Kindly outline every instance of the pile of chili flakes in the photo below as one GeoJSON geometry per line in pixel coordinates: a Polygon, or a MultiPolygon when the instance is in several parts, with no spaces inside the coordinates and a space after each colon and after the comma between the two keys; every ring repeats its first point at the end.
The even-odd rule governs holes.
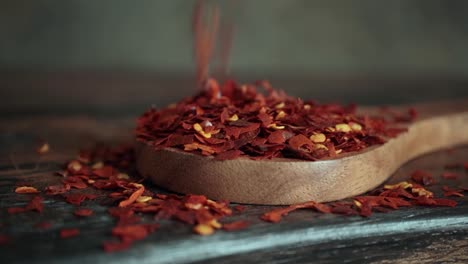
{"type": "Polygon", "coordinates": [[[319,104],[313,101],[305,101],[287,95],[281,91],[273,89],[267,81],[260,81],[250,84],[239,85],[230,79],[221,85],[214,79],[209,79],[206,83],[206,89],[195,95],[162,109],[150,109],[139,118],[136,133],[137,140],[159,148],[175,148],[189,152],[215,157],[220,160],[233,159],[244,156],[254,159],[289,158],[312,160],[334,157],[342,153],[358,151],[373,145],[385,143],[388,138],[394,137],[407,130],[403,124],[411,121],[417,116],[413,108],[404,114],[387,111],[387,115],[374,116],[357,114],[355,105],[344,106],[337,104],[319,104]]]}
{"type": "MultiPolygon", "coordinates": [[[[99,146],[91,150],[81,151],[76,158],[64,164],[64,170],[57,172],[57,179],[61,180],[60,184],[47,186],[43,191],[31,186],[18,186],[14,191],[20,195],[32,195],[31,201],[24,207],[10,207],[7,213],[14,214],[30,211],[41,213],[46,208],[43,203],[44,199],[61,199],[77,208],[72,212],[77,218],[93,217],[94,211],[81,205],[85,203],[103,205],[103,199],[107,201],[108,213],[116,219],[115,225],[110,232],[115,239],[103,242],[103,249],[107,252],[126,250],[135,242],[144,239],[159,229],[159,222],[165,219],[179,221],[192,227],[194,233],[202,235],[211,235],[218,230],[233,231],[248,228],[251,223],[243,220],[230,221],[229,217],[242,215],[247,206],[242,205],[232,205],[227,201],[213,201],[202,195],[182,195],[155,193],[146,188],[142,178],[128,176],[134,172],[134,149],[129,146],[110,147],[99,146]],[[143,215],[153,215],[153,220],[149,221],[143,215]]],[[[405,207],[424,206],[456,206],[457,202],[453,199],[437,197],[425,187],[438,183],[429,172],[417,170],[408,176],[408,180],[391,185],[385,185],[363,195],[336,202],[325,203],[309,202],[283,207],[276,207],[260,216],[261,220],[273,223],[279,222],[284,216],[298,209],[309,209],[320,213],[370,217],[374,212],[385,213],[405,207]]],[[[440,178],[451,181],[456,180],[463,176],[449,170],[463,167],[468,173],[468,163],[447,165],[446,170],[440,178]]],[[[460,186],[456,188],[443,185],[441,188],[445,197],[462,197],[468,188],[460,186]]],[[[60,230],[58,235],[63,239],[70,239],[80,235],[80,229],[72,227],[60,230]]],[[[11,243],[11,237],[0,234],[0,245],[11,243]]],[[[48,229],[52,227],[51,222],[40,222],[36,227],[40,229],[48,229]]]]}

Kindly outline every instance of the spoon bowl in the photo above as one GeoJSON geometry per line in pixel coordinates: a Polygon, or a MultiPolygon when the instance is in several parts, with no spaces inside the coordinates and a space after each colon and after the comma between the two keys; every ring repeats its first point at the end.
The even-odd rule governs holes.
{"type": "MultiPolygon", "coordinates": [[[[152,180],[155,184],[179,193],[203,194],[212,199],[223,200],[240,203],[272,205],[286,205],[308,201],[325,202],[343,199],[361,194],[378,186],[390,177],[401,165],[422,154],[445,148],[468,143],[468,99],[455,102],[422,104],[415,107],[420,117],[409,125],[407,131],[381,145],[341,155],[333,159],[310,161],[291,159],[254,160],[244,157],[231,160],[217,160],[212,157],[203,156],[171,148],[159,150],[145,143],[137,142],[137,168],[141,175],[152,180]]],[[[377,111],[368,108],[366,112],[377,111]]]]}

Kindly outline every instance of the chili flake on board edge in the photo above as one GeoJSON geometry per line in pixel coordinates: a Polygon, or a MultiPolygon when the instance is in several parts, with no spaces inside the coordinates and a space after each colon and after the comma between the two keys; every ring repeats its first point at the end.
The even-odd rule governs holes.
{"type": "Polygon", "coordinates": [[[233,159],[244,156],[254,159],[267,159],[284,157],[308,160],[316,160],[335,156],[344,153],[356,151],[378,144],[382,144],[391,138],[407,130],[403,123],[413,121],[417,115],[414,109],[409,109],[407,113],[386,112],[379,116],[361,115],[356,113],[356,105],[322,104],[310,100],[304,101],[299,98],[288,96],[285,92],[273,89],[267,81],[259,81],[253,84],[239,85],[231,79],[220,85],[213,78],[206,81],[206,90],[161,109],[149,109],[138,120],[136,131],[137,140],[150,144],[156,148],[174,148],[207,156],[214,156],[219,160],[233,159]]]}
{"type": "MultiPolygon", "coordinates": [[[[133,147],[121,146],[113,148],[105,146],[99,146],[91,150],[81,151],[76,158],[64,164],[64,170],[56,173],[62,184],[45,187],[44,197],[54,197],[76,206],[72,214],[78,217],[94,217],[94,211],[85,207],[79,207],[83,202],[88,206],[95,204],[102,204],[100,198],[110,199],[107,212],[116,219],[114,227],[109,228],[109,234],[115,239],[103,241],[102,246],[106,253],[128,249],[135,242],[143,239],[157,231],[161,220],[174,220],[190,226],[195,234],[209,236],[219,231],[230,232],[248,228],[251,223],[244,220],[230,218],[243,215],[246,205],[232,205],[226,201],[213,201],[202,195],[187,194],[182,195],[155,193],[146,188],[142,178],[133,176],[130,172],[134,171],[135,160],[133,147]],[[150,215],[153,219],[149,221],[142,215],[150,215]]],[[[418,170],[407,176],[409,180],[393,184],[386,184],[363,195],[336,202],[324,203],[317,203],[313,201],[282,207],[276,207],[260,216],[261,220],[274,223],[280,222],[286,215],[296,210],[312,210],[318,213],[368,217],[377,212],[385,213],[405,207],[424,206],[456,206],[457,202],[451,198],[439,198],[420,184],[434,184],[431,174],[418,170]]],[[[8,213],[13,214],[31,211],[42,212],[44,198],[36,194],[25,207],[13,207],[8,209],[8,213]]],[[[443,195],[457,198],[463,196],[468,187],[455,187],[442,186],[443,195]]],[[[66,239],[78,236],[81,231],[77,228],[73,226],[60,230],[59,237],[66,239]]],[[[52,222],[41,222],[35,226],[40,230],[51,228],[52,222]]]]}

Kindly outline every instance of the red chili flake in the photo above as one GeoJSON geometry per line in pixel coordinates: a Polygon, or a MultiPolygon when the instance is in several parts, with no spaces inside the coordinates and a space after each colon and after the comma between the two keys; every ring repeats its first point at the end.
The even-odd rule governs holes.
{"type": "Polygon", "coordinates": [[[149,143],[156,148],[174,147],[189,152],[216,157],[221,160],[238,158],[240,156],[246,156],[254,159],[291,158],[310,160],[332,157],[348,152],[358,151],[373,145],[385,143],[387,137],[393,137],[407,130],[399,124],[413,120],[417,113],[412,109],[407,113],[401,114],[397,121],[387,119],[382,116],[375,117],[358,115],[355,106],[343,106],[335,104],[318,104],[312,101],[306,101],[288,96],[284,93],[260,83],[241,85],[229,80],[220,86],[215,80],[207,79],[205,88],[197,95],[185,99],[178,103],[159,110],[150,109],[139,118],[136,130],[137,140],[149,143]],[[257,92],[257,89],[264,89],[265,93],[257,92]]]}
{"type": "Polygon", "coordinates": [[[88,185],[78,176],[67,176],[63,181],[64,185],[67,185],[74,188],[79,189],[84,189],[88,187],[88,185]]]}
{"type": "Polygon", "coordinates": [[[75,216],[83,217],[87,217],[92,215],[94,213],[93,210],[85,208],[81,208],[74,211],[74,213],[75,216]]]}
{"type": "Polygon", "coordinates": [[[55,185],[46,187],[46,194],[50,195],[54,195],[61,194],[68,192],[70,189],[70,185],[66,184],[62,184],[64,185],[55,185]]]}
{"type": "Polygon", "coordinates": [[[279,130],[271,133],[268,137],[268,142],[274,144],[283,144],[286,140],[285,132],[281,130],[279,130]]]}
{"type": "Polygon", "coordinates": [[[112,230],[112,235],[119,237],[122,241],[130,241],[139,240],[143,239],[151,233],[155,231],[159,228],[159,224],[137,224],[135,225],[116,226],[112,230]]]}
{"type": "Polygon", "coordinates": [[[108,211],[111,216],[118,218],[126,218],[131,216],[135,213],[134,212],[131,208],[113,207],[115,208],[109,208],[108,211]]]}
{"type": "Polygon", "coordinates": [[[79,233],[79,229],[75,228],[70,228],[68,229],[61,229],[60,232],[60,237],[64,239],[66,238],[75,237],[73,236],[78,236],[80,232],[79,233]]]}
{"type": "Polygon", "coordinates": [[[234,205],[234,209],[238,212],[241,213],[245,211],[246,210],[246,206],[242,205],[236,205],[235,207],[234,205]]]}
{"type": "Polygon", "coordinates": [[[237,221],[229,223],[224,223],[222,226],[223,230],[228,231],[235,231],[247,228],[250,224],[248,221],[240,220],[241,221],[237,221]]]}
{"type": "Polygon", "coordinates": [[[288,207],[284,208],[278,208],[263,214],[261,217],[262,220],[275,223],[280,221],[282,217],[297,209],[314,209],[319,212],[324,213],[328,213],[332,212],[333,208],[331,208],[327,205],[318,203],[311,201],[309,202],[292,205],[288,207]]]}
{"type": "Polygon", "coordinates": [[[453,189],[447,186],[443,186],[442,188],[444,192],[444,196],[446,197],[453,196],[462,197],[465,195],[461,192],[463,192],[463,189],[453,189]]]}
{"type": "Polygon", "coordinates": [[[15,190],[16,193],[21,194],[36,194],[40,192],[34,187],[26,186],[20,186],[22,187],[17,187],[15,190]]]}
{"type": "Polygon", "coordinates": [[[84,202],[86,199],[90,200],[94,200],[96,197],[96,195],[90,194],[75,193],[71,193],[69,194],[63,194],[64,197],[66,202],[77,206],[80,206],[82,202],[84,202]]]}
{"type": "Polygon", "coordinates": [[[336,203],[333,207],[332,206],[331,213],[337,214],[350,215],[356,215],[359,213],[354,209],[353,209],[351,204],[346,204],[336,203]]]}
{"type": "Polygon", "coordinates": [[[464,169],[467,170],[468,170],[468,162],[465,162],[463,165],[464,169]]]}
{"type": "Polygon", "coordinates": [[[144,193],[145,189],[143,185],[140,188],[133,192],[129,198],[120,202],[119,205],[119,207],[125,207],[135,202],[138,198],[139,197],[144,193]]]}
{"type": "Polygon", "coordinates": [[[411,175],[411,179],[416,182],[418,183],[426,186],[431,185],[434,183],[434,179],[432,177],[431,173],[421,170],[415,170],[411,175]]]}
{"type": "Polygon", "coordinates": [[[24,213],[22,212],[32,211],[36,211],[40,213],[43,211],[43,198],[39,196],[34,196],[30,201],[24,208],[22,207],[12,207],[7,209],[9,214],[24,213]]]}
{"type": "Polygon", "coordinates": [[[431,198],[424,196],[419,196],[415,201],[416,204],[418,205],[437,206],[443,206],[452,207],[456,206],[457,202],[453,200],[447,199],[441,199],[431,198]]]}
{"type": "Polygon", "coordinates": [[[132,243],[128,241],[106,241],[104,242],[103,243],[103,247],[104,251],[109,253],[114,252],[122,251],[127,249],[130,247],[132,243]]]}
{"type": "Polygon", "coordinates": [[[109,178],[116,174],[117,173],[116,171],[113,167],[109,166],[103,166],[102,168],[96,169],[92,171],[93,174],[103,178],[109,178]]]}
{"type": "Polygon", "coordinates": [[[455,180],[458,178],[458,174],[451,172],[444,172],[442,175],[442,176],[444,179],[455,180]]]}

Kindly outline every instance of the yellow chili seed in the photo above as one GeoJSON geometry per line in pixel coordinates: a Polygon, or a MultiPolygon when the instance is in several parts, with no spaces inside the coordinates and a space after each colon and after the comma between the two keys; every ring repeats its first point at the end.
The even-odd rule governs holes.
{"type": "Polygon", "coordinates": [[[346,133],[351,131],[351,127],[347,124],[341,123],[343,124],[339,124],[335,125],[335,127],[336,131],[343,132],[345,132],[346,133]]]}
{"type": "Polygon", "coordinates": [[[384,185],[384,189],[395,189],[400,187],[404,189],[409,188],[411,188],[413,185],[412,184],[405,181],[395,184],[391,185],[384,185]]]}
{"type": "Polygon", "coordinates": [[[197,233],[201,235],[210,235],[214,233],[214,230],[212,226],[205,224],[199,224],[195,226],[193,230],[197,233]]]}
{"type": "Polygon", "coordinates": [[[103,167],[104,166],[103,162],[99,161],[101,162],[98,162],[94,164],[93,163],[92,169],[99,169],[103,167]]]}
{"type": "Polygon", "coordinates": [[[283,102],[278,104],[274,107],[277,109],[280,109],[284,107],[285,105],[285,103],[283,102]]]}
{"type": "Polygon", "coordinates": [[[230,122],[237,121],[239,119],[237,115],[238,114],[236,114],[232,115],[229,119],[228,117],[227,121],[232,121],[230,122]]]}
{"type": "Polygon", "coordinates": [[[124,173],[119,173],[117,176],[118,179],[129,179],[130,178],[128,174],[124,173]]]}
{"type": "Polygon", "coordinates": [[[357,200],[354,200],[354,204],[359,208],[361,208],[362,207],[362,203],[357,200]]]}
{"type": "Polygon", "coordinates": [[[210,226],[216,229],[220,229],[222,226],[216,219],[212,219],[209,223],[210,226]]]}
{"type": "Polygon", "coordinates": [[[271,128],[277,130],[281,130],[285,128],[285,126],[279,126],[275,123],[268,125],[268,128],[271,128]]]}
{"type": "Polygon", "coordinates": [[[211,138],[211,133],[207,133],[203,130],[202,126],[198,123],[195,123],[193,126],[194,130],[198,132],[201,135],[206,138],[211,138]]]}
{"type": "Polygon", "coordinates": [[[321,144],[315,144],[315,149],[323,149],[328,150],[328,149],[325,145],[321,144]]]}
{"type": "Polygon", "coordinates": [[[153,198],[150,196],[142,196],[138,197],[136,201],[139,203],[145,203],[151,200],[153,198]]]}
{"type": "Polygon", "coordinates": [[[286,115],[286,113],[285,112],[281,110],[277,115],[275,118],[276,120],[283,119],[286,115]]]}
{"type": "Polygon", "coordinates": [[[360,124],[356,123],[351,123],[350,125],[352,130],[356,131],[360,131],[362,130],[362,126],[360,124]]]}
{"type": "Polygon", "coordinates": [[[317,134],[313,134],[310,136],[310,140],[314,142],[315,143],[322,143],[326,141],[326,137],[323,133],[319,133],[317,134]]]}

